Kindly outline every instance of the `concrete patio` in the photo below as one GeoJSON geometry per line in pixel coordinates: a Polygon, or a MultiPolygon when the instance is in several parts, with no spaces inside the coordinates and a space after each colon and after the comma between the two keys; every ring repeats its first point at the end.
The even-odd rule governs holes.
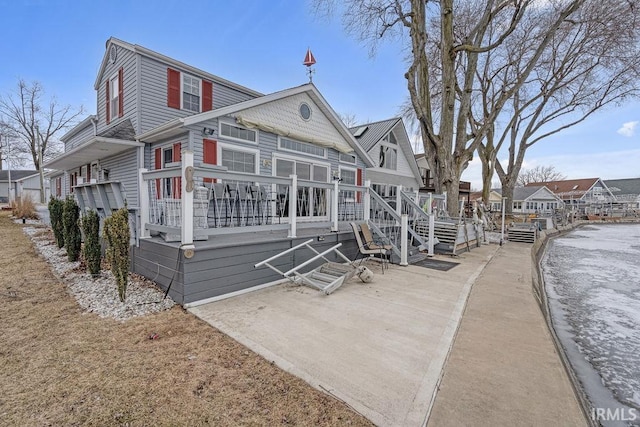
{"type": "Polygon", "coordinates": [[[364,285],[356,277],[329,296],[308,288],[285,284],[191,308],[191,312],[277,365],[343,401],[378,425],[421,426],[426,421],[472,285],[497,250],[498,245],[488,245],[461,254],[456,258],[440,257],[440,259],[461,263],[447,272],[415,266],[401,267],[393,264],[383,275],[375,262],[369,264],[376,274],[373,282],[364,285]]]}

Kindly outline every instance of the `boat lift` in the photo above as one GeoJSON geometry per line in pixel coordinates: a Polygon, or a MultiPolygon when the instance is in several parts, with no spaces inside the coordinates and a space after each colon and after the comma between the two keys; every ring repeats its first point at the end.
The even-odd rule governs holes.
{"type": "Polygon", "coordinates": [[[330,294],[355,275],[356,275],[364,282],[370,282],[374,274],[364,266],[357,266],[342,253],[337,249],[343,245],[339,243],[322,252],[319,252],[309,244],[315,240],[311,239],[256,264],[254,268],[266,266],[296,284],[303,284],[322,291],[327,295],[330,294]],[[307,248],[316,254],[313,257],[299,265],[285,272],[273,266],[271,263],[282,256],[293,252],[301,248],[307,248]],[[322,259],[326,262],[318,267],[306,273],[301,273],[300,270],[316,261],[322,259]],[[329,261],[325,256],[332,252],[347,262],[345,264],[329,261]]]}

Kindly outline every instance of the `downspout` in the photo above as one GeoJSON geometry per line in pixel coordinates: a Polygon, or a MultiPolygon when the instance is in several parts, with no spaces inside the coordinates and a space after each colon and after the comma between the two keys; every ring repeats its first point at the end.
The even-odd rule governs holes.
{"type": "Polygon", "coordinates": [[[98,121],[96,117],[94,116],[92,117],[91,118],[91,122],[94,128],[93,136],[97,136],[97,125],[98,121]]]}

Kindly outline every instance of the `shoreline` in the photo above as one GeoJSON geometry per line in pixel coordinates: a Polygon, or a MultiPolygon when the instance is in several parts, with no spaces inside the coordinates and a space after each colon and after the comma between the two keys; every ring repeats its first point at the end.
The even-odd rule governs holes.
{"type": "Polygon", "coordinates": [[[531,248],[532,272],[532,291],[542,313],[563,366],[569,378],[576,397],[588,425],[595,427],[600,425],[592,416],[593,406],[571,362],[554,326],[548,297],[545,286],[544,276],[542,270],[542,261],[545,257],[549,242],[556,238],[561,237],[583,226],[601,224],[611,225],[620,224],[640,224],[640,219],[635,218],[627,220],[621,219],[604,221],[600,220],[582,220],[572,224],[555,229],[541,232],[539,237],[531,248]]]}

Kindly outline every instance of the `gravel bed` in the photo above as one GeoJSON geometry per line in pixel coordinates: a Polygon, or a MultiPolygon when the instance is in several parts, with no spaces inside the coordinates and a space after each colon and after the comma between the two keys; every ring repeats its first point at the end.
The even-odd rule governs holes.
{"type": "Polygon", "coordinates": [[[80,262],[68,262],[65,248],[59,249],[55,243],[51,228],[33,222],[33,226],[23,226],[23,232],[30,237],[39,253],[45,258],[55,272],[66,284],[69,292],[75,297],[79,305],[87,312],[94,313],[103,318],[112,318],[120,321],[161,311],[171,308],[176,303],[169,297],[163,299],[164,293],[156,287],[155,283],[139,275],[130,273],[125,303],[120,301],[114,276],[108,269],[95,278],[85,271],[80,262]]]}

